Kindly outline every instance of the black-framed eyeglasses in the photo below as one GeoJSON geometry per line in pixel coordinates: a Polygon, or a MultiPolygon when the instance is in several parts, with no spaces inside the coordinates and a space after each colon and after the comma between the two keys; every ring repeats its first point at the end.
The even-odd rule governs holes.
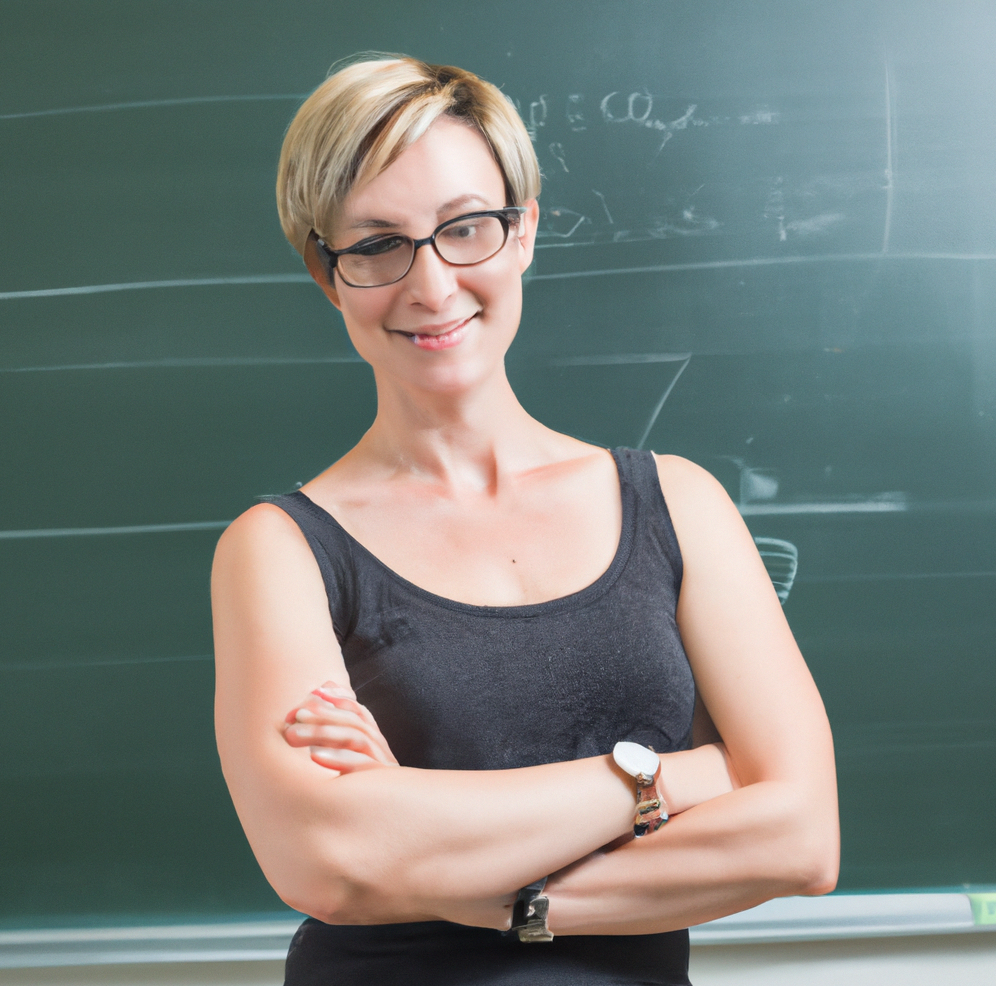
{"type": "Polygon", "coordinates": [[[477,212],[459,216],[440,224],[429,237],[414,239],[404,234],[392,233],[368,237],[342,250],[333,250],[312,229],[308,240],[314,239],[331,283],[336,270],[343,282],[351,287],[370,288],[392,284],[405,277],[413,265],[416,251],[423,246],[431,244],[437,255],[446,263],[456,266],[471,266],[484,262],[498,253],[507,241],[510,227],[518,225],[526,209],[522,207],[507,207],[502,209],[477,212]]]}

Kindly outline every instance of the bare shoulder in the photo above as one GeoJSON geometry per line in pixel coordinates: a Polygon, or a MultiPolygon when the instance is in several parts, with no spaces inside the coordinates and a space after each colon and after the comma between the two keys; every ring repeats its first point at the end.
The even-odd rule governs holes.
{"type": "Polygon", "coordinates": [[[234,594],[247,602],[251,599],[257,607],[269,599],[285,608],[293,596],[320,601],[324,600],[324,589],[319,568],[309,545],[297,524],[285,511],[271,503],[259,503],[240,515],[223,533],[216,548],[212,573],[212,596],[216,610],[222,596],[234,594]]]}
{"type": "Polygon", "coordinates": [[[720,483],[706,470],[690,460],[674,455],[663,455],[654,453],[662,488],[669,502],[673,496],[683,497],[687,495],[718,495],[729,503],[729,499],[720,483]]]}
{"type": "Polygon", "coordinates": [[[218,543],[215,554],[215,573],[226,573],[233,566],[246,565],[273,560],[273,553],[289,552],[293,554],[303,548],[307,551],[307,544],[297,525],[285,511],[270,503],[259,503],[250,508],[234,520],[223,533],[218,543]]]}
{"type": "Polygon", "coordinates": [[[315,557],[294,519],[274,504],[261,503],[244,512],[225,530],[216,549],[211,590],[219,689],[237,681],[241,691],[243,674],[250,673],[259,681],[267,681],[270,693],[281,697],[274,711],[286,712],[293,702],[326,679],[345,680],[345,672],[331,620],[325,586],[315,557]]]}
{"type": "Polygon", "coordinates": [[[212,600],[216,621],[230,612],[251,611],[254,621],[266,617],[277,620],[281,613],[293,613],[317,606],[322,617],[326,612],[324,586],[316,560],[298,525],[285,511],[270,503],[259,503],[240,515],[223,533],[216,549],[212,574],[212,600]]]}
{"type": "Polygon", "coordinates": [[[730,655],[745,653],[744,645],[752,632],[760,648],[769,647],[777,639],[794,651],[778,599],[750,532],[736,507],[720,483],[705,470],[688,460],[664,455],[658,459],[658,472],[682,555],[683,573],[678,608],[678,620],[694,670],[698,676],[706,664],[723,663],[730,655]],[[740,640],[728,639],[716,645],[718,627],[739,627],[740,640]]]}
{"type": "Polygon", "coordinates": [[[660,483],[683,554],[713,545],[727,551],[734,546],[741,546],[751,554],[755,554],[753,542],[736,506],[718,480],[702,467],[686,459],[672,455],[655,455],[660,483]]]}

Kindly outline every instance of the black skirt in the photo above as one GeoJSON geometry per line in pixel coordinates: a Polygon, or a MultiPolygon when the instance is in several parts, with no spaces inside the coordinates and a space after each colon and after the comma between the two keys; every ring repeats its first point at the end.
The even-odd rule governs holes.
{"type": "Polygon", "coordinates": [[[442,922],[361,926],[332,926],[308,918],[295,935],[287,957],[285,986],[479,986],[684,986],[688,986],[688,931],[632,936],[567,936],[541,943],[521,943],[516,935],[442,922]]]}

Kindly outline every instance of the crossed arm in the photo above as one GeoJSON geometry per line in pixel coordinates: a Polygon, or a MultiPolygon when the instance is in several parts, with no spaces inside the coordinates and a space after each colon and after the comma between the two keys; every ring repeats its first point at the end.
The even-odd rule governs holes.
{"type": "Polygon", "coordinates": [[[661,460],[662,478],[686,563],[678,620],[700,692],[725,742],[662,757],[665,788],[674,819],[657,833],[608,852],[602,849],[632,827],[633,783],[604,757],[505,771],[429,771],[397,767],[371,716],[354,702],[332,629],[318,569],[294,523],[275,507],[258,506],[237,521],[219,544],[213,587],[218,661],[217,726],[223,768],[248,837],[267,877],[288,904],[331,923],[381,923],[441,919],[495,928],[507,927],[515,890],[549,873],[550,927],[557,934],[625,934],[669,930],[714,918],[783,894],[827,892],[835,883],[838,846],[832,745],[821,702],[787,627],[762,565],[735,509],[711,479],[681,460],[661,460]],[[339,684],[320,695],[309,692],[317,681],[339,684]]]}

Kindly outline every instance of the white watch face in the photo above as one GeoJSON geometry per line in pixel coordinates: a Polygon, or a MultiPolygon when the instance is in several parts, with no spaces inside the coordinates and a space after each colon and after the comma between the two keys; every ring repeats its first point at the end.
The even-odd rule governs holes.
{"type": "Polygon", "coordinates": [[[646,747],[639,744],[627,741],[621,741],[616,743],[613,749],[613,758],[618,766],[633,777],[642,774],[652,777],[661,765],[657,754],[646,747]]]}

